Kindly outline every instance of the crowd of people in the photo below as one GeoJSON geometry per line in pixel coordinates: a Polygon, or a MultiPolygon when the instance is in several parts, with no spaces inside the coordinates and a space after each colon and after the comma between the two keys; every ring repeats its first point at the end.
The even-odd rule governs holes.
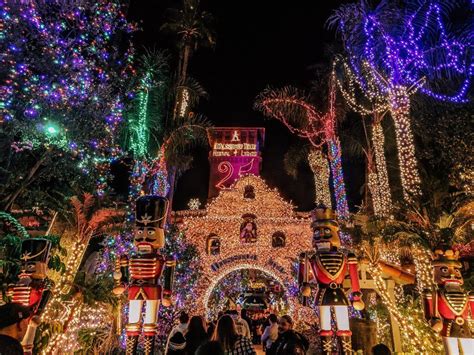
{"type": "Polygon", "coordinates": [[[309,342],[304,336],[293,329],[293,319],[288,314],[279,318],[273,313],[264,319],[260,317],[253,319],[249,318],[243,309],[240,314],[235,310],[220,312],[216,320],[207,324],[202,316],[189,317],[185,312],[181,313],[179,317],[179,324],[172,329],[168,338],[165,351],[165,355],[201,355],[205,354],[228,355],[255,355],[257,347],[261,347],[265,354],[274,355],[282,355],[305,354],[309,346],[309,342]]]}
{"type": "MultiPolygon", "coordinates": [[[[189,317],[187,313],[182,312],[179,317],[179,324],[173,327],[167,339],[165,350],[165,355],[256,355],[256,350],[259,346],[268,355],[284,355],[307,354],[309,342],[303,335],[293,329],[293,319],[288,314],[279,318],[274,314],[269,314],[263,323],[261,317],[247,319],[245,311],[240,313],[233,311],[220,312],[216,320],[207,324],[202,316],[189,317]],[[259,336],[258,342],[255,338],[255,328],[259,336]],[[260,328],[254,327],[261,323],[260,328]],[[253,325],[249,327],[249,321],[253,325]],[[255,323],[256,318],[259,322],[255,323]]],[[[23,350],[20,342],[26,332],[31,315],[31,309],[16,303],[8,303],[0,307],[0,355],[23,355],[23,350]]],[[[387,355],[391,353],[388,347],[383,344],[378,344],[370,351],[374,355],[387,355]]]]}

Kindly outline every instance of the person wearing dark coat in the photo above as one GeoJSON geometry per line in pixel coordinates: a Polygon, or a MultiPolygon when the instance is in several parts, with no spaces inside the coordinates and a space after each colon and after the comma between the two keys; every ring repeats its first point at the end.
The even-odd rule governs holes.
{"type": "Polygon", "coordinates": [[[287,315],[280,317],[279,326],[279,334],[277,339],[272,345],[267,354],[276,355],[298,355],[305,354],[309,347],[309,343],[307,339],[301,334],[293,329],[293,321],[291,317],[287,315]]]}
{"type": "Polygon", "coordinates": [[[0,306],[0,355],[23,355],[23,349],[21,343],[20,343],[24,336],[28,327],[29,319],[32,313],[30,308],[17,303],[8,303],[0,306]]]}
{"type": "Polygon", "coordinates": [[[205,322],[202,316],[193,316],[190,321],[188,326],[188,330],[185,337],[186,339],[185,353],[188,355],[194,355],[196,351],[202,344],[206,343],[209,339],[205,325],[205,322]]]}

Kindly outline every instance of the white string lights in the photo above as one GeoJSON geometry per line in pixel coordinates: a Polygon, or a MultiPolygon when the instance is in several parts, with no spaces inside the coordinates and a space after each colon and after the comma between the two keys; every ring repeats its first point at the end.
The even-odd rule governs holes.
{"type": "MultiPolygon", "coordinates": [[[[380,122],[374,122],[372,129],[372,143],[375,157],[376,173],[374,174],[375,182],[374,187],[375,193],[373,193],[374,211],[376,215],[387,217],[390,213],[392,206],[392,202],[389,183],[384,149],[385,139],[382,126],[380,122]]],[[[369,177],[369,183],[370,181],[370,175],[369,177]]]]}
{"type": "Polygon", "coordinates": [[[317,205],[320,201],[326,206],[332,206],[331,200],[331,196],[329,187],[330,175],[328,163],[321,150],[317,149],[311,149],[308,155],[308,159],[309,165],[312,171],[315,185],[315,201],[317,205]]]}
{"type": "MultiPolygon", "coordinates": [[[[212,290],[218,281],[230,272],[243,268],[258,269],[270,275],[287,288],[294,285],[296,281],[293,274],[294,263],[300,253],[311,249],[310,219],[308,214],[295,214],[293,205],[283,200],[275,189],[270,189],[260,177],[251,175],[240,178],[232,187],[222,189],[218,197],[208,204],[205,210],[195,211],[184,211],[175,213],[178,217],[182,217],[180,228],[186,231],[187,242],[195,245],[200,255],[202,274],[196,288],[195,300],[196,310],[204,313],[212,290]],[[249,219],[255,223],[256,241],[247,243],[241,241],[241,227],[249,219]],[[207,240],[210,235],[216,235],[219,240],[219,253],[208,253],[207,240]],[[274,247],[273,238],[277,231],[279,236],[284,235],[284,244],[279,247],[274,247]],[[245,193],[251,185],[255,194],[253,198],[245,197],[245,193]]],[[[300,306],[296,300],[290,300],[296,296],[290,294],[289,299],[290,308],[295,316],[301,312],[297,310],[300,306]]]]}
{"type": "Polygon", "coordinates": [[[372,143],[375,159],[375,166],[369,161],[369,173],[368,180],[372,198],[375,215],[385,217],[389,216],[392,206],[392,201],[384,151],[385,139],[381,122],[385,114],[390,108],[386,96],[380,92],[375,82],[374,73],[367,64],[364,64],[364,71],[365,85],[362,85],[346,61],[339,57],[334,60],[333,65],[332,77],[346,102],[352,110],[362,115],[368,115],[373,117],[372,138],[372,143]],[[337,69],[341,71],[344,78],[343,80],[339,80],[336,73],[337,69]],[[366,104],[359,102],[366,100],[366,104]]]}
{"type": "Polygon", "coordinates": [[[409,117],[410,107],[410,94],[408,88],[401,86],[395,86],[390,88],[389,95],[390,107],[390,111],[394,120],[400,170],[404,199],[411,203],[415,197],[421,194],[420,186],[421,182],[418,171],[417,162],[415,155],[415,151],[414,140],[409,117]]]}

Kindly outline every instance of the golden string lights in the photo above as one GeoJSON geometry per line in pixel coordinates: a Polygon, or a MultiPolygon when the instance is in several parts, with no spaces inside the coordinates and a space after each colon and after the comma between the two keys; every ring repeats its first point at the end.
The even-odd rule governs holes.
{"type": "Polygon", "coordinates": [[[311,149],[308,155],[308,159],[309,165],[312,171],[314,176],[315,186],[315,202],[317,203],[321,202],[326,206],[331,206],[331,195],[329,187],[330,174],[329,169],[328,162],[321,150],[311,149]]]}
{"type": "Polygon", "coordinates": [[[400,170],[404,199],[410,202],[417,196],[421,194],[420,186],[421,182],[418,171],[417,162],[415,155],[415,151],[414,140],[409,117],[410,107],[410,90],[403,86],[395,86],[390,88],[389,96],[390,106],[390,111],[394,120],[400,170]]]}
{"type": "Polygon", "coordinates": [[[62,319],[62,332],[53,334],[49,340],[48,344],[42,354],[53,354],[72,353],[81,348],[78,338],[79,331],[82,329],[94,329],[97,331],[106,329],[111,335],[113,319],[112,311],[109,306],[97,304],[91,306],[83,304],[80,300],[76,299],[68,303],[64,302],[61,309],[56,310],[55,319],[62,319]]]}
{"type": "Polygon", "coordinates": [[[375,176],[376,181],[375,188],[374,207],[377,205],[376,215],[387,217],[390,213],[392,206],[392,202],[389,183],[384,149],[385,139],[382,126],[380,121],[373,122],[372,131],[372,142],[375,158],[376,171],[375,176]]]}
{"type": "Polygon", "coordinates": [[[386,217],[390,215],[392,202],[386,165],[386,160],[384,151],[385,139],[381,122],[389,108],[388,102],[386,96],[380,92],[375,82],[374,73],[370,69],[367,63],[364,63],[364,71],[365,85],[362,84],[352,70],[349,64],[341,57],[337,57],[333,63],[332,77],[348,106],[354,111],[362,115],[372,116],[373,120],[372,133],[372,142],[373,154],[375,158],[375,166],[373,166],[371,151],[368,155],[369,174],[368,178],[369,186],[371,192],[374,210],[375,215],[386,217]],[[343,79],[339,79],[341,75],[343,79]]]}
{"type": "MultiPolygon", "coordinates": [[[[311,249],[310,219],[308,214],[303,215],[294,213],[294,206],[281,198],[276,190],[269,188],[260,177],[250,175],[240,178],[232,187],[222,189],[218,197],[208,204],[205,210],[176,212],[176,216],[182,218],[180,228],[186,231],[186,238],[189,243],[195,245],[200,255],[202,273],[196,292],[196,305],[203,312],[206,308],[209,296],[218,279],[223,277],[234,270],[245,268],[253,268],[261,270],[270,275],[287,287],[294,283],[293,269],[295,261],[300,253],[311,249]],[[251,227],[257,239],[253,242],[246,242],[241,239],[242,230],[246,225],[251,227]],[[211,252],[208,243],[210,236],[217,237],[219,242],[217,251],[211,252]],[[254,193],[251,198],[246,197],[250,188],[254,193]]],[[[299,307],[297,303],[290,300],[291,308],[295,310],[299,307]]]]}
{"type": "MultiPolygon", "coordinates": [[[[441,353],[442,347],[440,343],[432,340],[434,340],[433,336],[422,328],[416,326],[417,322],[414,314],[402,314],[395,301],[392,300],[388,291],[379,266],[375,265],[370,265],[369,271],[373,278],[379,294],[384,304],[397,321],[402,331],[402,334],[405,334],[405,343],[410,351],[416,351],[423,354],[434,354],[441,353]]],[[[420,317],[419,313],[417,316],[420,317]]]]}
{"type": "MultiPolygon", "coordinates": [[[[347,61],[338,56],[333,63],[332,75],[345,100],[351,109],[363,115],[373,115],[375,124],[379,124],[386,112],[390,112],[394,121],[403,194],[405,201],[411,201],[421,193],[420,188],[420,181],[415,153],[413,137],[409,116],[410,108],[410,96],[421,86],[423,79],[409,87],[391,84],[367,62],[362,62],[362,73],[355,74],[347,61]],[[388,90],[382,91],[380,82],[384,82],[388,90]],[[342,81],[337,76],[343,76],[342,81]]],[[[382,166],[382,161],[376,164],[382,166]]],[[[374,146],[381,144],[374,142],[374,146]]],[[[379,154],[380,159],[383,156],[379,154]]]]}

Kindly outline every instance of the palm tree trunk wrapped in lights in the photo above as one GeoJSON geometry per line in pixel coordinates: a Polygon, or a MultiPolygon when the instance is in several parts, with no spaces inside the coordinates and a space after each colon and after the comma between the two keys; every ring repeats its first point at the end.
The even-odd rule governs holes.
{"type": "Polygon", "coordinates": [[[330,176],[329,172],[329,168],[327,158],[325,157],[320,149],[311,149],[308,155],[308,162],[311,169],[314,175],[315,189],[315,200],[316,204],[322,203],[326,206],[331,206],[331,195],[329,185],[330,176]]]}
{"type": "Polygon", "coordinates": [[[336,209],[339,217],[345,219],[349,216],[349,212],[344,181],[343,174],[341,156],[341,147],[339,139],[336,136],[328,141],[328,153],[330,164],[332,176],[333,185],[334,193],[336,201],[336,209]]]}
{"type": "Polygon", "coordinates": [[[371,190],[374,207],[374,211],[376,215],[387,217],[389,215],[392,207],[392,202],[386,162],[384,149],[385,143],[385,139],[383,129],[380,120],[374,120],[372,128],[372,143],[375,160],[375,173],[371,173],[369,176],[369,185],[373,179],[374,191],[371,190]]]}
{"type": "Polygon", "coordinates": [[[404,199],[410,202],[421,193],[420,186],[421,181],[419,176],[417,162],[415,155],[414,137],[411,129],[411,125],[409,117],[410,107],[410,97],[407,89],[400,86],[395,86],[390,92],[389,98],[390,100],[390,110],[394,122],[401,179],[404,199]]]}

